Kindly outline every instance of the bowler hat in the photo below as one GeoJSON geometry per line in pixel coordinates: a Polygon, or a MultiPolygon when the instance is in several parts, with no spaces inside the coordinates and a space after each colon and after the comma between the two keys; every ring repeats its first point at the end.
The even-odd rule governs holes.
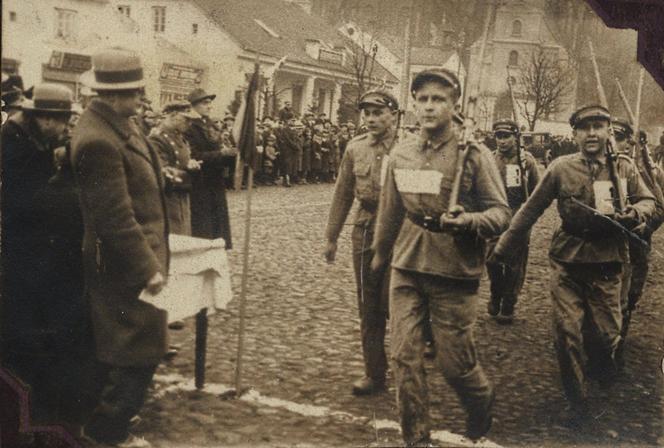
{"type": "Polygon", "coordinates": [[[200,88],[195,88],[187,97],[188,101],[193,105],[197,103],[206,99],[214,100],[216,98],[216,94],[210,94],[206,93],[204,89],[200,88]]]}
{"type": "Polygon", "coordinates": [[[15,86],[11,86],[9,90],[3,91],[1,97],[5,104],[5,107],[19,107],[24,99],[22,90],[15,86]]]}
{"type": "Polygon", "coordinates": [[[134,90],[144,89],[145,85],[141,60],[138,54],[130,50],[117,47],[101,50],[92,56],[92,68],[94,77],[89,86],[92,90],[103,91],[134,90]]]}
{"type": "Polygon", "coordinates": [[[509,119],[500,119],[493,123],[493,129],[494,133],[504,132],[514,134],[519,134],[519,128],[517,124],[513,120],[509,119]]]}
{"type": "Polygon", "coordinates": [[[432,69],[419,72],[414,78],[411,84],[411,93],[414,97],[416,92],[422,87],[425,82],[430,81],[436,81],[453,88],[457,97],[459,97],[461,92],[460,84],[457,76],[451,71],[447,69],[442,68],[438,69],[432,69]]]}
{"type": "Polygon", "coordinates": [[[21,107],[24,110],[30,111],[45,112],[57,114],[68,114],[72,113],[72,93],[68,88],[61,85],[49,83],[46,83],[35,86],[32,100],[26,100],[21,107]]]}
{"type": "Polygon", "coordinates": [[[392,110],[398,110],[399,107],[398,102],[394,96],[388,92],[381,90],[371,90],[362,95],[358,103],[358,107],[362,109],[367,106],[372,105],[382,107],[387,107],[392,110]]]}
{"type": "Polygon", "coordinates": [[[584,121],[593,118],[599,119],[603,119],[610,122],[611,118],[610,114],[608,109],[600,105],[589,105],[580,108],[571,115],[569,122],[572,128],[576,128],[584,121]]]}

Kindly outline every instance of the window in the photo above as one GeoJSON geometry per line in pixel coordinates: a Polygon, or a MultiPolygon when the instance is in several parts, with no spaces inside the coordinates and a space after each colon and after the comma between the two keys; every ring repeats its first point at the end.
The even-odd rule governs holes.
{"type": "Polygon", "coordinates": [[[76,11],[63,9],[55,8],[56,14],[56,37],[59,38],[68,39],[74,37],[74,30],[76,14],[76,11]]]}
{"type": "Polygon", "coordinates": [[[512,24],[512,36],[521,36],[522,30],[522,24],[520,20],[515,20],[512,24]]]}
{"type": "Polygon", "coordinates": [[[517,66],[518,64],[518,62],[519,56],[517,51],[514,50],[509,53],[509,66],[517,66]]]}
{"type": "Polygon", "coordinates": [[[9,14],[9,19],[11,22],[15,22],[17,17],[16,12],[12,11],[10,11],[9,14]]]}
{"type": "Polygon", "coordinates": [[[199,24],[195,23],[193,24],[192,25],[192,33],[194,34],[198,34],[198,25],[199,24]]]}
{"type": "Polygon", "coordinates": [[[156,6],[152,7],[153,15],[153,32],[165,32],[166,7],[162,6],[156,6]]]}
{"type": "Polygon", "coordinates": [[[119,5],[118,7],[118,11],[123,15],[127,17],[130,17],[131,15],[131,6],[127,5],[119,5]]]}

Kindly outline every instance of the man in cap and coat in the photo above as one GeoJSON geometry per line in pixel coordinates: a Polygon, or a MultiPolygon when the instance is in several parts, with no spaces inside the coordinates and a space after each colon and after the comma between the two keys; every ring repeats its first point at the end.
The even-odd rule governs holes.
{"type": "Polygon", "coordinates": [[[86,436],[100,443],[117,444],[134,438],[129,433],[130,419],[140,411],[156,368],[167,351],[167,312],[139,299],[140,293],[156,294],[163,288],[169,265],[168,224],[162,172],[158,155],[131,119],[139,109],[145,83],[141,61],[138,55],[131,51],[113,47],[91,56],[95,80],[89,86],[98,93],[81,117],[72,139],[72,162],[80,187],[85,229],[83,247],[86,292],[90,301],[97,358],[105,374],[99,402],[84,430],[86,436]]]}
{"type": "MultiPolygon", "coordinates": [[[[518,125],[511,119],[500,119],[493,124],[493,129],[496,145],[494,153],[495,162],[501,176],[507,195],[508,203],[514,215],[534,189],[539,181],[540,176],[535,158],[527,151],[518,147],[520,135],[518,125]]],[[[491,295],[488,306],[488,313],[502,323],[511,323],[514,315],[514,308],[525,279],[528,257],[528,242],[521,247],[519,253],[512,253],[514,269],[503,266],[495,266],[489,263],[487,269],[491,284],[491,295]]],[[[488,241],[488,253],[490,254],[498,239],[497,237],[488,241]]]]}
{"type": "Polygon", "coordinates": [[[154,146],[160,156],[165,180],[167,205],[170,234],[191,235],[191,227],[190,194],[192,183],[192,179],[200,170],[201,164],[191,157],[191,153],[189,145],[183,136],[189,125],[189,121],[192,117],[191,112],[191,104],[187,101],[174,101],[166,104],[162,112],[164,117],[149,139],[154,146]]]}
{"type": "Polygon", "coordinates": [[[200,116],[191,120],[189,127],[184,134],[191,148],[191,158],[201,162],[201,170],[199,175],[192,178],[191,205],[192,236],[209,239],[224,238],[227,249],[232,249],[232,244],[229,214],[225,188],[224,172],[232,169],[235,165],[235,157],[221,151],[221,142],[213,137],[213,124],[210,116],[212,101],[216,98],[216,94],[208,94],[202,89],[196,88],[188,96],[188,100],[194,111],[200,116]]]}
{"type": "Polygon", "coordinates": [[[430,319],[438,364],[448,384],[454,389],[467,413],[466,435],[475,441],[489,432],[492,420],[493,389],[479,362],[473,338],[479,284],[485,261],[485,240],[499,234],[509,225],[510,212],[500,177],[489,149],[478,143],[469,145],[466,159],[456,163],[462,155],[453,123],[454,107],[460,96],[460,84],[455,74],[447,69],[421,71],[412,81],[411,90],[418,119],[421,124],[420,136],[399,142],[391,152],[377,215],[372,264],[374,271],[384,270],[391,259],[390,303],[391,358],[393,362],[403,438],[407,446],[425,445],[431,442],[427,390],[423,360],[425,327],[430,319]],[[450,204],[453,183],[458,165],[463,166],[457,204],[450,204]]]}
{"type": "Polygon", "coordinates": [[[389,272],[372,272],[370,266],[373,253],[371,249],[381,188],[384,180],[384,171],[390,152],[397,140],[394,128],[398,112],[398,102],[390,93],[378,90],[365,93],[358,104],[370,132],[349,141],[342,159],[330,210],[326,232],[327,243],[324,255],[329,264],[335,261],[337,249],[337,241],[355,198],[359,204],[354,217],[352,236],[353,263],[357,288],[357,295],[363,355],[365,367],[364,376],[353,384],[352,393],[356,395],[374,394],[385,390],[387,359],[384,345],[388,303],[389,272]]]}
{"type": "Polygon", "coordinates": [[[492,256],[493,262],[506,264],[512,255],[524,242],[531,228],[555,199],[562,224],[554,233],[549,253],[552,270],[551,282],[553,303],[554,340],[564,392],[570,406],[564,422],[574,428],[588,423],[590,416],[588,405],[584,351],[584,327],[590,328],[594,341],[594,350],[586,352],[590,364],[599,366],[600,384],[609,387],[616,373],[615,356],[620,340],[621,324],[621,290],[624,266],[628,259],[628,242],[624,232],[616,228],[615,222],[630,230],[649,220],[655,209],[653,194],[647,188],[632,161],[621,154],[613,161],[608,158],[606,151],[610,133],[610,115],[607,109],[596,104],[581,108],[572,114],[570,122],[580,152],[557,158],[547,169],[536,189],[514,217],[508,230],[500,237],[492,256]],[[617,179],[627,198],[626,208],[620,211],[616,210],[610,171],[614,162],[617,179]]]}
{"type": "Polygon", "coordinates": [[[71,182],[57,182],[58,167],[55,162],[55,150],[63,137],[72,112],[72,94],[66,87],[54,84],[42,84],[35,86],[33,100],[24,101],[19,112],[14,114],[2,128],[2,310],[1,317],[3,366],[13,372],[31,388],[32,417],[37,424],[61,424],[74,431],[84,417],[82,387],[87,379],[82,366],[93,357],[90,341],[89,313],[84,300],[81,249],[83,225],[77,189],[70,175],[71,182]]]}

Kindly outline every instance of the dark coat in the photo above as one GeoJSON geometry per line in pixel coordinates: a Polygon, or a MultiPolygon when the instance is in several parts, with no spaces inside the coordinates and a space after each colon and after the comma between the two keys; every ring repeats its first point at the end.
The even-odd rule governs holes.
{"type": "Polygon", "coordinates": [[[41,141],[36,124],[19,112],[2,127],[2,287],[3,300],[0,325],[7,348],[20,353],[44,355],[48,353],[78,350],[87,335],[88,312],[83,297],[83,273],[81,255],[83,228],[77,189],[71,176],[61,172],[56,175],[52,149],[41,141]]]}
{"type": "Polygon", "coordinates": [[[187,168],[190,158],[190,149],[188,143],[183,140],[182,136],[174,133],[168,133],[159,131],[152,134],[149,139],[158,153],[164,168],[169,167],[178,179],[170,179],[165,176],[166,190],[166,199],[170,234],[191,235],[191,213],[190,206],[191,174],[187,168]]]}
{"type": "Polygon", "coordinates": [[[158,155],[128,119],[119,116],[107,105],[99,100],[94,100],[80,118],[72,140],[72,162],[81,190],[81,204],[85,226],[83,254],[86,289],[91,305],[98,360],[116,366],[148,366],[158,364],[167,350],[167,313],[137,298],[150,279],[159,271],[166,277],[169,257],[168,230],[162,173],[158,155]]]}
{"type": "Polygon", "coordinates": [[[190,195],[191,207],[192,235],[195,237],[211,239],[224,238],[227,250],[232,248],[232,243],[229,214],[225,191],[224,168],[232,168],[235,164],[235,156],[229,156],[221,153],[219,144],[211,139],[208,129],[211,125],[207,118],[192,120],[191,126],[185,134],[191,149],[191,158],[203,162],[201,172],[192,177],[192,190],[190,195]]]}

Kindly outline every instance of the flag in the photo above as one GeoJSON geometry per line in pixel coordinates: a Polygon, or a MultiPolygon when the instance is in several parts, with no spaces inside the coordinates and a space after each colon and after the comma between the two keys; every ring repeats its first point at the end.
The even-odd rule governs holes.
{"type": "Polygon", "coordinates": [[[259,65],[256,63],[254,72],[252,76],[247,90],[237,114],[234,127],[232,134],[238,144],[239,154],[242,161],[254,170],[256,168],[257,156],[255,137],[256,117],[256,94],[258,87],[259,65]]]}
{"type": "Polygon", "coordinates": [[[277,72],[284,63],[286,60],[288,56],[284,56],[273,66],[266,70],[265,77],[267,78],[268,88],[271,89],[274,87],[274,80],[276,72],[277,72]]]}

